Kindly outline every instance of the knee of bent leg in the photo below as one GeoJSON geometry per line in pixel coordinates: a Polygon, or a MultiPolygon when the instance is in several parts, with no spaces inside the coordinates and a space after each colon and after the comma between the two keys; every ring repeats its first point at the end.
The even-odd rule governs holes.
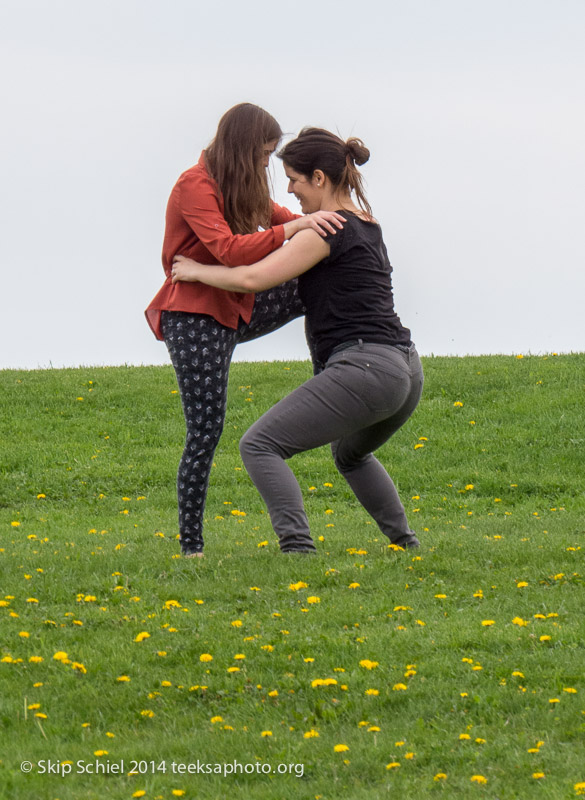
{"type": "Polygon", "coordinates": [[[259,449],[253,435],[249,430],[241,437],[239,444],[239,449],[242,460],[245,465],[257,455],[259,449]]]}
{"type": "Polygon", "coordinates": [[[259,426],[255,424],[244,434],[240,440],[239,445],[240,454],[244,463],[246,466],[256,459],[267,456],[277,455],[283,458],[288,458],[290,454],[285,451],[280,442],[277,441],[259,426]]]}
{"type": "Polygon", "coordinates": [[[363,462],[372,456],[369,453],[365,455],[352,453],[345,447],[338,442],[331,443],[331,450],[335,465],[338,471],[342,474],[347,473],[363,464],[363,462]]]}

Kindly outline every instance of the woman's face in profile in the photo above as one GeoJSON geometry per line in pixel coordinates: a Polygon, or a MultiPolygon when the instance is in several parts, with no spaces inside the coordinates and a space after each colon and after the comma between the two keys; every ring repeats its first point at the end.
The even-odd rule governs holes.
{"type": "Polygon", "coordinates": [[[317,185],[316,181],[305,176],[297,172],[284,163],[285,174],[289,181],[287,192],[295,195],[301,206],[301,210],[305,214],[311,213],[320,209],[321,205],[322,191],[317,185]]]}
{"type": "Polygon", "coordinates": [[[262,166],[266,168],[269,166],[270,157],[274,152],[278,144],[278,140],[273,140],[268,142],[264,143],[263,150],[262,162],[262,166]]]}

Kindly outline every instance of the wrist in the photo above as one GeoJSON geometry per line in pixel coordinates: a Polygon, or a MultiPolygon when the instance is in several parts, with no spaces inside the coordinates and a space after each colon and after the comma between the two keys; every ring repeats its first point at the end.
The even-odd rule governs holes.
{"type": "Polygon", "coordinates": [[[289,239],[301,229],[301,218],[299,218],[292,220],[288,222],[283,225],[284,233],[284,239],[287,240],[289,239]]]}

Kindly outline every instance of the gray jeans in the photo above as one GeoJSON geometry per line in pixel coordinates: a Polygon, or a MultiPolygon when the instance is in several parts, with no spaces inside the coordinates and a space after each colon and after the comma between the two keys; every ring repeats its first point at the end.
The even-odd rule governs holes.
{"type": "Polygon", "coordinates": [[[275,405],[250,427],[240,442],[240,451],[248,473],[265,501],[282,551],[312,551],[314,547],[299,485],[285,460],[296,454],[330,443],[336,467],[346,480],[359,501],[377,523],[380,529],[392,542],[405,547],[418,544],[416,537],[409,527],[404,509],[392,480],[382,465],[372,454],[402,426],[415,410],[422,392],[423,374],[420,360],[414,346],[406,348],[385,345],[361,343],[336,350],[327,362],[325,369],[275,405]]]}

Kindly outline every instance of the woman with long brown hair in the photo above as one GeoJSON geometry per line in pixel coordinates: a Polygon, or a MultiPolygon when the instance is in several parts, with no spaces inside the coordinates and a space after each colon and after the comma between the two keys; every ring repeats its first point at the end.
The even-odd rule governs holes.
{"type": "Polygon", "coordinates": [[[234,291],[251,292],[264,290],[298,276],[300,296],[306,307],[306,320],[322,370],[263,415],[241,439],[240,450],[246,469],[265,501],[283,553],[315,551],[299,485],[285,461],[294,455],[330,442],[336,466],[360,502],[393,544],[403,548],[419,547],[418,539],[410,527],[393,481],[373,453],[407,421],[420,399],[423,383],[422,367],[408,329],[403,326],[394,309],[390,264],[380,229],[366,200],[358,167],[369,159],[369,150],[355,137],[345,142],[327,130],[306,128],[279,153],[289,180],[289,191],[297,196],[305,213],[319,210],[338,211],[346,220],[341,231],[322,237],[310,230],[298,232],[287,247],[274,252],[252,266],[230,268],[202,265],[177,255],[172,269],[173,281],[196,281],[234,291]]]}
{"type": "Polygon", "coordinates": [[[264,110],[250,103],[242,103],[230,109],[220,120],[216,136],[201,156],[198,163],[180,176],[168,200],[162,258],[166,278],[164,284],[146,310],[146,318],[156,337],[165,341],[176,373],[187,427],[185,448],[179,465],[177,483],[181,548],[184,555],[203,555],[203,515],[213,456],[224,425],[230,361],[236,344],[261,336],[304,314],[295,279],[254,295],[195,284],[171,282],[172,259],[179,253],[204,263],[230,266],[254,263],[276,249],[302,229],[312,229],[321,236],[334,234],[335,226],[341,227],[339,215],[323,212],[300,217],[271,201],[266,169],[283,134],[276,120],[264,110]]]}

